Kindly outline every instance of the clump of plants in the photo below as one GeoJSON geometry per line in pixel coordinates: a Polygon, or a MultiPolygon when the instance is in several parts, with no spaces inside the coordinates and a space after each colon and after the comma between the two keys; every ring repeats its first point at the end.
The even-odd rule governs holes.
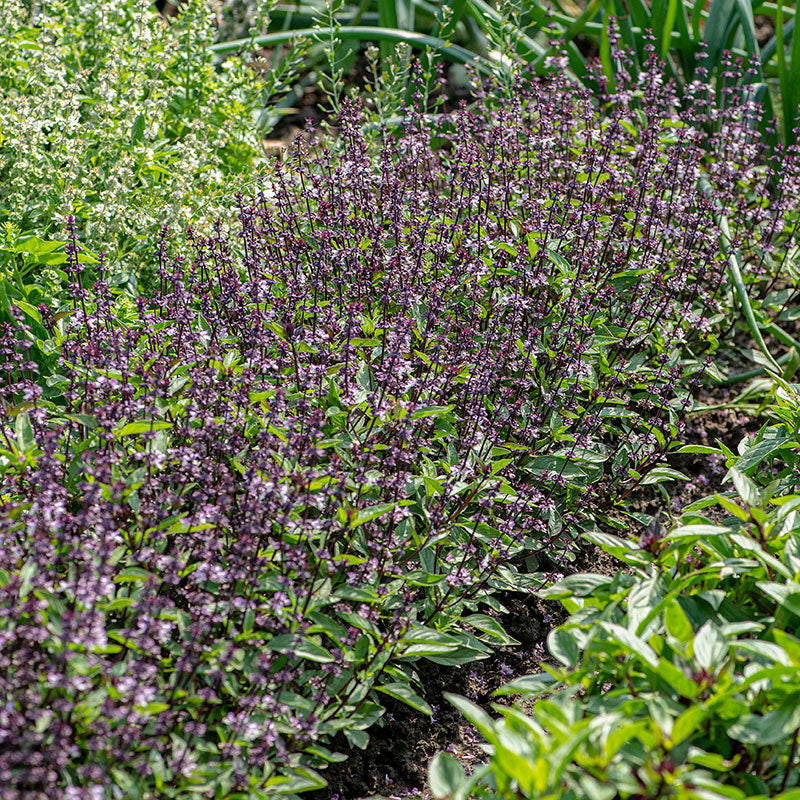
{"type": "Polygon", "coordinates": [[[345,103],[338,142],[310,147],[302,140],[255,197],[239,196],[236,235],[186,233],[193,257],[172,256],[166,231],[158,243],[158,286],[152,298],[133,298],[111,283],[106,259],[86,262],[73,218],[64,256],[71,298],[58,308],[13,302],[14,323],[0,327],[3,386],[0,517],[0,687],[0,776],[10,800],[26,797],[264,797],[323,786],[317,767],[342,757],[329,748],[335,735],[363,747],[388,695],[427,712],[414,666],[422,657],[444,664],[465,664],[510,641],[498,621],[498,592],[542,586],[568,561],[578,532],[614,521],[628,491],[671,476],[661,465],[699,378],[729,260],[719,242],[718,220],[758,180],[759,168],[747,149],[735,174],[718,163],[697,114],[717,114],[717,126],[747,142],[751,106],[735,99],[719,113],[700,96],[682,112],[654,66],[640,86],[642,115],[620,93],[610,116],[558,78],[519,80],[513,100],[497,110],[489,97],[428,127],[416,112],[374,152],[363,134],[357,105],[345,103]],[[697,181],[704,173],[713,189],[713,204],[697,181]]]}

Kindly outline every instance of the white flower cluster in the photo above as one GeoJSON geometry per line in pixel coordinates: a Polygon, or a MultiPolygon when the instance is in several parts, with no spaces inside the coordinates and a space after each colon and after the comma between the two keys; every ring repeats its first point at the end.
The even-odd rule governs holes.
{"type": "Polygon", "coordinates": [[[214,40],[219,3],[214,0],[189,0],[181,4],[181,14],[168,20],[154,11],[151,0],[49,0],[45,3],[0,0],[3,22],[0,39],[0,222],[10,222],[45,239],[62,238],[64,217],[72,212],[78,219],[82,242],[93,251],[105,251],[111,264],[121,264],[134,271],[153,255],[156,231],[164,224],[178,227],[231,214],[229,185],[245,186],[243,176],[259,159],[260,137],[257,122],[264,97],[284,88],[290,76],[258,78],[242,57],[216,64],[208,47],[214,40]]]}

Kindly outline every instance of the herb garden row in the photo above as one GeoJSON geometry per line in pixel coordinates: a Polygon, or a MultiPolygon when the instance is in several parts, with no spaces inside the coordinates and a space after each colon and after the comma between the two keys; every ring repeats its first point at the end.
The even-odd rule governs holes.
{"type": "MultiPolygon", "coordinates": [[[[552,51],[539,70],[512,67],[476,80],[468,103],[431,94],[431,58],[408,62],[401,115],[376,121],[376,105],[390,87],[336,99],[335,131],[298,134],[285,154],[254,165],[254,141],[226,132],[226,85],[250,74],[189,64],[209,115],[187,125],[174,80],[154,60],[139,68],[107,39],[94,64],[71,64],[69,13],[49,42],[35,23],[15,33],[19,51],[63,47],[66,80],[93,81],[117,59],[121,79],[151,68],[140,88],[153,109],[135,117],[126,144],[92,152],[43,146],[56,132],[38,124],[40,158],[59,151],[79,183],[26,196],[20,151],[3,151],[3,180],[13,182],[3,247],[0,301],[0,800],[252,799],[326,793],[326,775],[386,724],[388,706],[430,716],[426,664],[456,672],[518,642],[505,629],[511,598],[532,595],[564,605],[567,621],[551,630],[539,672],[504,683],[492,705],[446,695],[482,739],[485,755],[477,769],[442,751],[430,763],[427,792],[438,798],[784,798],[800,798],[800,463],[796,269],[800,149],[778,140],[756,86],[758,71],[724,55],[717,84],[701,66],[687,82],[676,81],[646,36],[642,66],[635,70],[611,21],[604,61],[588,65],[584,88],[574,83],[569,52],[552,51]],[[711,406],[748,411],[754,423],[726,442],[689,443],[688,432],[711,406]],[[684,463],[703,476],[709,458],[724,466],[702,498],[674,511],[684,463]],[[191,153],[218,160],[212,212],[202,202],[213,181],[191,153]],[[178,164],[196,200],[181,193],[178,164]],[[52,232],[63,212],[62,239],[52,232]]],[[[144,52],[183,57],[164,36],[191,43],[207,6],[191,3],[170,30],[149,9],[93,4],[110,19],[150,26],[144,52]]],[[[25,93],[10,59],[4,69],[4,102],[20,103],[25,93]]],[[[75,96],[75,125],[94,131],[102,112],[75,96]]],[[[117,103],[105,77],[104,102],[117,103]]]]}

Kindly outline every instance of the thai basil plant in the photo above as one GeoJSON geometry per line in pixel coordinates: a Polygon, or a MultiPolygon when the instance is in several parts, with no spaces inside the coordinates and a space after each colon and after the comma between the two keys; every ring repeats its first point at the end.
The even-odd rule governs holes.
{"type": "MultiPolygon", "coordinates": [[[[332,739],[363,747],[388,695],[426,712],[415,666],[422,657],[443,664],[465,664],[510,641],[497,619],[500,592],[540,587],[568,562],[579,530],[616,522],[616,508],[637,485],[670,476],[661,464],[702,371],[728,262],[718,237],[718,217],[761,181],[760,167],[745,148],[735,173],[718,164],[697,114],[711,115],[730,135],[747,142],[750,108],[732,99],[723,111],[697,102],[681,112],[654,67],[643,87],[644,117],[620,93],[610,116],[558,79],[520,81],[515,101],[496,111],[485,105],[441,117],[431,130],[416,111],[376,152],[363,135],[357,105],[346,105],[335,144],[299,144],[254,197],[238,196],[238,228],[204,237],[189,229],[176,247],[164,231],[157,245],[158,285],[152,297],[131,297],[112,278],[114,264],[84,258],[75,219],[70,218],[62,264],[71,295],[61,306],[7,300],[11,320],[0,327],[3,408],[0,429],[0,778],[6,798],[253,798],[295,793],[325,784],[316,768],[338,758],[332,739]],[[714,204],[697,182],[703,172],[714,187],[714,204]]],[[[583,632],[556,637],[571,660],[587,640],[583,632]]],[[[715,616],[712,641],[742,633],[715,616]]],[[[676,659],[693,657],[680,637],[671,647],[676,659]]],[[[630,575],[607,588],[613,598],[627,590],[630,575]]]]}

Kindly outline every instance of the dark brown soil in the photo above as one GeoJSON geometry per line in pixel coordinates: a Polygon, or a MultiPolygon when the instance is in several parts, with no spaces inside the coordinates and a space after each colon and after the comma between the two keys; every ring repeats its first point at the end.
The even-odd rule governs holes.
{"type": "Polygon", "coordinates": [[[551,628],[563,622],[566,616],[560,604],[520,596],[503,598],[510,612],[503,620],[506,631],[520,642],[520,646],[499,648],[489,659],[460,667],[443,667],[423,660],[417,665],[426,698],[435,713],[430,718],[402,704],[387,699],[383,726],[372,730],[369,744],[365,750],[348,749],[344,740],[334,742],[333,749],[348,753],[348,760],[330,766],[324,774],[329,784],[328,789],[308,795],[309,800],[352,800],[378,795],[389,797],[426,796],[427,764],[436,753],[445,750],[455,755],[468,772],[485,759],[477,732],[443,696],[447,693],[462,695],[490,711],[493,691],[514,678],[540,671],[539,664],[545,657],[544,641],[551,628]]]}

